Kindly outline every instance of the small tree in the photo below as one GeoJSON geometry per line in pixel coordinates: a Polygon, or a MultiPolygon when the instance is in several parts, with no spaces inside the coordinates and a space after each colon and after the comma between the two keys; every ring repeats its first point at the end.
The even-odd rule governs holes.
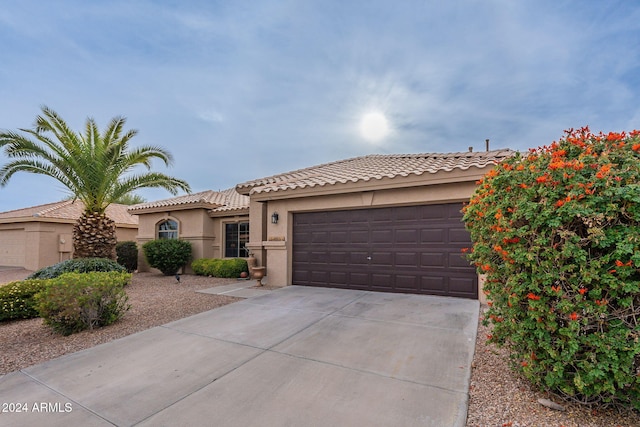
{"type": "Polygon", "coordinates": [[[177,273],[180,268],[184,267],[191,257],[192,248],[190,242],[176,239],[160,239],[149,241],[143,245],[143,252],[148,263],[151,267],[159,269],[165,275],[173,275],[177,273]]]}
{"type": "Polygon", "coordinates": [[[508,345],[515,368],[537,386],[581,403],[620,403],[640,409],[640,131],[594,135],[586,128],[568,132],[560,141],[509,159],[498,165],[483,178],[465,211],[464,219],[475,243],[469,257],[486,277],[485,291],[490,304],[485,322],[493,324],[492,342],[508,345]]]}
{"type": "Polygon", "coordinates": [[[113,118],[104,131],[100,132],[94,119],[90,118],[86,120],[84,133],[74,132],[56,112],[46,107],[42,107],[42,115],[38,115],[33,129],[20,129],[21,133],[10,131],[0,131],[0,147],[10,161],[0,167],[0,187],[5,186],[16,172],[24,172],[49,176],[58,181],[69,190],[73,198],[83,202],[85,210],[74,226],[73,231],[74,258],[100,257],[115,259],[116,223],[105,215],[105,210],[109,205],[127,198],[133,191],[143,188],[163,188],[176,195],[179,190],[190,192],[188,182],[159,173],[150,171],[152,159],[157,159],[169,166],[173,159],[169,152],[157,146],[130,147],[130,140],[137,134],[136,130],[123,131],[126,119],[122,117],[113,118]],[[147,172],[134,172],[139,165],[146,168],[147,172]]]}

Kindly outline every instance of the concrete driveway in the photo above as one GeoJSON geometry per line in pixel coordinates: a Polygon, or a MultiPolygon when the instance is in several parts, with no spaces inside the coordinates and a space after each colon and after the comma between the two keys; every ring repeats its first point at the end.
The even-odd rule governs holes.
{"type": "Polygon", "coordinates": [[[477,301],[450,298],[292,286],[177,321],[0,377],[0,425],[23,426],[202,426],[465,426],[470,372],[476,336],[479,305],[477,301]]]}

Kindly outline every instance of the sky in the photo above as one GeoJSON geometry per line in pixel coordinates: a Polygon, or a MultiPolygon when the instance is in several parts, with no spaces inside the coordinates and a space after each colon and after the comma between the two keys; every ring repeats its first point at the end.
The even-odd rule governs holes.
{"type": "MultiPolygon", "coordinates": [[[[372,0],[134,1],[6,0],[0,9],[0,130],[30,129],[44,104],[59,113],[72,128],[81,131],[88,116],[95,119],[102,130],[116,116],[127,117],[126,129],[139,130],[130,145],[159,145],[173,154],[174,162],[170,168],[156,162],[153,169],[188,181],[193,192],[227,189],[242,182],[314,165],[369,154],[454,152],[485,149],[485,138],[493,148],[529,149],[548,144],[562,136],[565,129],[589,126],[593,132],[640,129],[640,2],[625,0],[460,0],[456,1],[372,0]],[[360,128],[365,116],[387,120],[377,124],[377,135],[360,128]]],[[[56,181],[46,176],[18,173],[0,191],[0,212],[62,200],[70,194],[56,181]]],[[[137,193],[149,201],[172,197],[166,190],[144,190],[137,193]]],[[[0,151],[0,166],[8,161],[0,151]]]]}

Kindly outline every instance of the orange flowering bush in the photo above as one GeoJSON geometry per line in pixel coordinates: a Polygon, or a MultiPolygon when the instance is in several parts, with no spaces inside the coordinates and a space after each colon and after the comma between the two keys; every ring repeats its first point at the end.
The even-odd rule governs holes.
{"type": "Polygon", "coordinates": [[[539,387],[580,403],[616,403],[640,408],[640,131],[594,135],[584,129],[567,131],[560,141],[510,158],[494,168],[482,179],[464,212],[464,220],[474,243],[467,256],[486,277],[484,291],[490,303],[485,322],[494,324],[491,341],[509,346],[514,368],[539,387]]]}

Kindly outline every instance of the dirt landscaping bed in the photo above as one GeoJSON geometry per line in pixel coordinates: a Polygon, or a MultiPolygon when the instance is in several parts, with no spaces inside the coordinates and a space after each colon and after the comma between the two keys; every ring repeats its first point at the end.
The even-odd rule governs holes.
{"type": "MultiPolygon", "coordinates": [[[[0,334],[3,349],[0,353],[0,375],[36,364],[70,353],[88,348],[156,326],[219,307],[240,300],[240,298],[199,293],[194,291],[237,282],[236,279],[224,279],[187,275],[182,275],[179,285],[174,277],[151,273],[137,273],[133,275],[132,283],[126,287],[131,308],[121,320],[107,327],[78,333],[65,337],[55,333],[39,318],[6,322],[0,323],[0,334]]],[[[23,270],[4,270],[0,275],[0,284],[23,279],[30,273],[23,270]]]]}

